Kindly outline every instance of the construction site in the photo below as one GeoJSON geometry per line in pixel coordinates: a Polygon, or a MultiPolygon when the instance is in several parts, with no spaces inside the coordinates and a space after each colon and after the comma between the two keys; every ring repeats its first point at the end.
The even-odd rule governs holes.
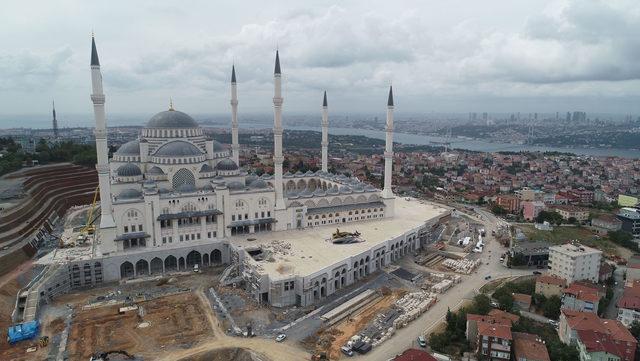
{"type": "MultiPolygon", "coordinates": [[[[325,295],[319,287],[313,303],[308,305],[273,306],[258,299],[248,291],[246,280],[233,273],[234,266],[220,264],[182,270],[171,274],[154,274],[113,283],[102,283],[97,263],[88,268],[67,271],[64,265],[42,261],[52,257],[81,260],[90,256],[93,248],[92,224],[97,218],[95,189],[82,189],[84,199],[76,203],[66,203],[54,214],[47,232],[33,244],[37,260],[17,263],[12,272],[0,276],[0,324],[3,340],[7,338],[6,329],[20,321],[25,335],[14,344],[0,342],[0,359],[22,360],[43,359],[108,359],[112,354],[125,359],[216,360],[268,360],[267,354],[273,359],[338,359],[346,355],[365,354],[392,338],[397,330],[405,327],[436,304],[439,298],[460,282],[463,276],[474,272],[480,261],[473,259],[473,252],[451,243],[463,231],[457,232],[462,220],[447,216],[437,219],[420,233],[421,249],[391,247],[393,264],[380,260],[373,270],[362,267],[362,262],[354,263],[347,282],[330,279],[332,292],[325,295]],[[43,289],[44,285],[55,284],[58,273],[63,275],[54,289],[43,289]],[[285,343],[278,343],[273,339],[282,334],[288,335],[285,343]],[[23,327],[30,322],[36,322],[32,330],[23,327]],[[27,335],[31,330],[37,337],[27,335]]],[[[237,241],[241,245],[247,244],[250,260],[271,273],[287,277],[294,272],[311,267],[315,270],[324,266],[321,261],[334,262],[339,258],[369,250],[367,243],[383,236],[365,232],[361,236],[366,242],[332,246],[345,255],[322,253],[323,241],[316,245],[314,239],[274,238],[274,234],[261,241],[237,241]],[[260,252],[252,251],[258,243],[260,252]]],[[[423,206],[415,202],[403,201],[397,209],[401,212],[423,206]]],[[[401,226],[394,224],[398,229],[386,229],[386,232],[400,232],[401,226]]],[[[40,170],[36,177],[54,170],[40,170]]],[[[298,235],[294,232],[282,233],[288,236],[298,235]]],[[[478,232],[473,227],[467,232],[478,232]]]]}

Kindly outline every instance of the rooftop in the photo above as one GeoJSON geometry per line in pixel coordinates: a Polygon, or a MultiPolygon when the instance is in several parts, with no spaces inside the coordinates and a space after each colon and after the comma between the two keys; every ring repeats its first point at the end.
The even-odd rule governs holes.
{"type": "Polygon", "coordinates": [[[543,275],[537,276],[536,283],[541,283],[554,285],[564,287],[566,287],[566,280],[557,276],[553,275],[548,275],[547,274],[543,275]]]}
{"type": "Polygon", "coordinates": [[[483,336],[494,337],[502,339],[510,340],[512,339],[511,326],[496,324],[482,323],[478,323],[478,335],[483,336]]]}
{"type": "Polygon", "coordinates": [[[413,199],[409,200],[398,197],[395,201],[395,216],[391,218],[375,219],[336,225],[327,225],[298,230],[291,230],[275,232],[266,232],[232,237],[231,241],[235,246],[251,250],[261,247],[269,248],[282,243],[286,244],[286,252],[276,252],[272,255],[275,262],[251,260],[259,266],[259,271],[268,274],[271,279],[287,279],[293,276],[308,276],[320,271],[327,267],[344,263],[345,259],[364,253],[390,239],[420,226],[426,222],[442,215],[446,210],[438,206],[413,199]],[[330,239],[337,227],[341,231],[352,232],[359,231],[364,242],[346,244],[333,244],[330,239]]]}
{"type": "Polygon", "coordinates": [[[513,332],[512,334],[514,339],[513,348],[515,356],[515,359],[519,360],[523,359],[531,361],[550,361],[548,351],[543,341],[536,335],[527,333],[513,332]]]}
{"type": "Polygon", "coordinates": [[[566,244],[549,247],[550,250],[556,251],[565,254],[569,256],[580,256],[590,254],[602,254],[602,251],[586,246],[579,244],[566,243],[566,244]]]}

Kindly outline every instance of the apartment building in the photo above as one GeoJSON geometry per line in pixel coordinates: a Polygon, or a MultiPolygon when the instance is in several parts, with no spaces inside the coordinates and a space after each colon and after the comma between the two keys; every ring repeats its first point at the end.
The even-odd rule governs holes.
{"type": "Polygon", "coordinates": [[[569,283],[582,280],[589,280],[593,282],[598,282],[600,263],[602,256],[602,251],[576,243],[569,243],[566,244],[549,247],[549,256],[550,274],[564,279],[569,283]]]}

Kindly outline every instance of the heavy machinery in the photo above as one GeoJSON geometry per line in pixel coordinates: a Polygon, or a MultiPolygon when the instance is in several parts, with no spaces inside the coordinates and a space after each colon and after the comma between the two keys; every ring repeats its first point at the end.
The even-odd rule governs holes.
{"type": "Polygon", "coordinates": [[[93,198],[91,206],[88,214],[86,223],[81,232],[84,235],[89,235],[94,233],[95,231],[95,227],[94,223],[97,217],[97,214],[94,218],[93,215],[96,205],[99,193],[99,187],[96,187],[93,198]]]}
{"type": "Polygon", "coordinates": [[[357,231],[353,232],[342,232],[338,230],[340,229],[336,229],[336,232],[333,233],[331,239],[332,243],[337,244],[346,244],[360,242],[360,236],[361,234],[357,231]]]}

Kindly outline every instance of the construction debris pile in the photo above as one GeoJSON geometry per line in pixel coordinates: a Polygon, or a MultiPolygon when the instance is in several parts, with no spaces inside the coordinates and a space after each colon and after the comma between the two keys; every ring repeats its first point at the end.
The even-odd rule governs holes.
{"type": "Polygon", "coordinates": [[[435,293],[439,293],[441,294],[445,292],[454,285],[461,282],[461,276],[457,275],[453,275],[442,273],[433,272],[427,274],[423,280],[421,288],[425,291],[429,291],[435,293]]]}
{"type": "Polygon", "coordinates": [[[409,293],[395,302],[396,306],[401,310],[401,314],[394,322],[394,328],[397,329],[402,328],[425,312],[437,302],[437,296],[433,294],[424,292],[412,292],[414,293],[409,293]]]}
{"type": "Polygon", "coordinates": [[[469,274],[475,270],[481,263],[481,259],[474,260],[462,259],[458,260],[450,259],[446,259],[441,263],[446,267],[458,273],[469,274]]]}

